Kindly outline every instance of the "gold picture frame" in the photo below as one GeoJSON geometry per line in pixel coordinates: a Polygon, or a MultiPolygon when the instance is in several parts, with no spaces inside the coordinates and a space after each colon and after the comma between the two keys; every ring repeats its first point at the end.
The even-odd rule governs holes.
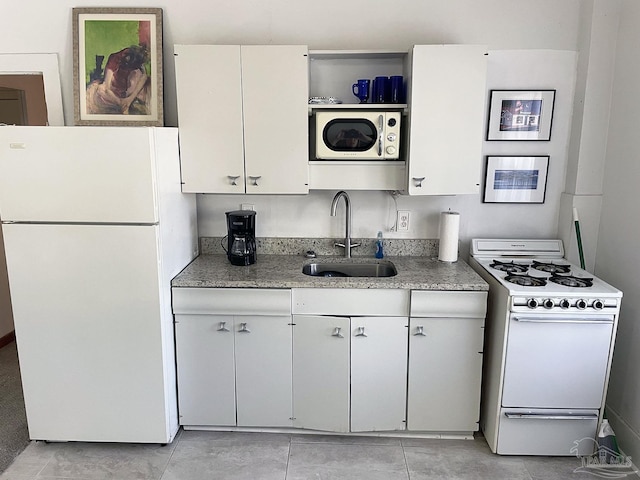
{"type": "Polygon", "coordinates": [[[162,8],[73,8],[74,114],[74,124],[79,125],[127,126],[164,126],[163,106],[162,8]]]}

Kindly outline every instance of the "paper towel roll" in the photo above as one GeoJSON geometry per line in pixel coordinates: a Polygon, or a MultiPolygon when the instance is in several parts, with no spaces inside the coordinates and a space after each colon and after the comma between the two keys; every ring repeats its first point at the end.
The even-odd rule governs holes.
{"type": "Polygon", "coordinates": [[[458,259],[458,244],[459,236],[460,214],[457,212],[446,211],[441,213],[440,224],[439,247],[439,253],[438,260],[445,262],[456,262],[458,259]]]}

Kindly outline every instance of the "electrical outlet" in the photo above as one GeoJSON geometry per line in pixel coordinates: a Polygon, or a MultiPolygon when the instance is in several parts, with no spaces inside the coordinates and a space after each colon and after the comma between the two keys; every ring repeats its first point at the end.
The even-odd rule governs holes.
{"type": "Polygon", "coordinates": [[[397,213],[397,231],[402,232],[400,231],[405,231],[405,232],[409,231],[410,227],[410,211],[400,210],[397,213]]]}
{"type": "Polygon", "coordinates": [[[241,210],[255,210],[255,206],[253,204],[249,204],[243,203],[241,205],[241,210]]]}

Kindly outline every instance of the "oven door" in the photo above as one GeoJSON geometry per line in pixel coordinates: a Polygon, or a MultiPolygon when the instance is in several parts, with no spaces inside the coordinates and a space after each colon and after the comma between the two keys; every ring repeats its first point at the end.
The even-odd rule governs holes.
{"type": "Polygon", "coordinates": [[[591,315],[521,314],[511,313],[510,320],[505,365],[502,403],[503,407],[550,408],[600,408],[602,404],[609,360],[614,321],[614,315],[591,315]]]}

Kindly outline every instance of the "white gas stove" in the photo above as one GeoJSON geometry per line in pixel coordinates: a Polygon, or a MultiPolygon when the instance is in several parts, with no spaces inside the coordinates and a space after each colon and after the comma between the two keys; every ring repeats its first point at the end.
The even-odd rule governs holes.
{"type": "Polygon", "coordinates": [[[471,248],[472,262],[480,266],[496,279],[510,294],[512,311],[542,311],[558,313],[593,313],[617,311],[622,294],[619,290],[577,266],[565,261],[562,240],[543,240],[473,239],[471,248]]]}
{"type": "Polygon", "coordinates": [[[564,259],[564,250],[561,240],[472,239],[470,264],[489,284],[489,290],[484,353],[485,367],[483,381],[481,428],[492,451],[499,454],[536,455],[560,455],[589,454],[592,444],[581,440],[594,438],[603,414],[622,292],[564,259]]]}

